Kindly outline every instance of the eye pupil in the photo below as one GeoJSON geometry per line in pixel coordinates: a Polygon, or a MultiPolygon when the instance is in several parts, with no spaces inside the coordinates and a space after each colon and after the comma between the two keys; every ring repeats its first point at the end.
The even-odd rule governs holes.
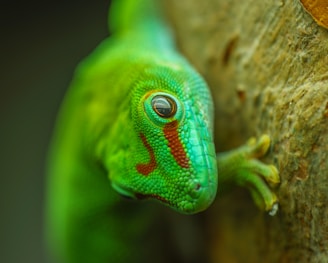
{"type": "Polygon", "coordinates": [[[176,112],[176,104],[174,100],[166,96],[162,95],[156,95],[152,100],[152,107],[153,109],[160,117],[167,118],[174,116],[176,112]]]}

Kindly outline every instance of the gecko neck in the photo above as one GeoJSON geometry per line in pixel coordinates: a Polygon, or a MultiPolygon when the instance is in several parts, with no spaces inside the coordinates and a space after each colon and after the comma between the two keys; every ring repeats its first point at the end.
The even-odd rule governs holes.
{"type": "Polygon", "coordinates": [[[109,26],[110,32],[119,37],[127,38],[129,40],[129,44],[134,43],[139,46],[142,45],[145,49],[158,50],[174,50],[175,45],[171,31],[164,18],[164,15],[159,4],[160,1],[156,0],[145,0],[141,1],[129,0],[115,0],[112,4],[109,16],[109,26]]]}

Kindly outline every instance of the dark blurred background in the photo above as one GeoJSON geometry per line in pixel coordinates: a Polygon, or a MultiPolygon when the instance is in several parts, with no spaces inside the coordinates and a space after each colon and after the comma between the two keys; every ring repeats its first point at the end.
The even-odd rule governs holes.
{"type": "Polygon", "coordinates": [[[43,217],[45,174],[45,163],[48,145],[53,127],[56,114],[64,93],[72,77],[73,72],[77,64],[97,46],[99,42],[107,36],[107,16],[109,4],[109,0],[87,1],[70,0],[65,2],[51,1],[4,1],[1,5],[1,33],[0,40],[1,54],[1,64],[0,128],[0,155],[1,159],[0,190],[1,209],[0,226],[0,262],[7,263],[42,263],[47,262],[43,236],[43,217]]]}

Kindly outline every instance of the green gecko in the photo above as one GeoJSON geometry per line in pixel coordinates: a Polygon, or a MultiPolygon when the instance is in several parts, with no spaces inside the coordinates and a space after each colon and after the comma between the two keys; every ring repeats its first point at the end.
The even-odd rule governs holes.
{"type": "Polygon", "coordinates": [[[257,205],[273,215],[277,209],[277,197],[270,188],[280,183],[276,167],[255,160],[267,152],[270,142],[269,136],[264,135],[257,141],[253,139],[246,145],[227,153],[216,154],[213,139],[213,103],[207,84],[197,72],[177,50],[169,28],[161,17],[156,0],[137,1],[131,0],[113,1],[110,16],[110,27],[113,35],[104,41],[78,68],[60,111],[50,152],[48,169],[49,173],[47,210],[47,237],[52,251],[59,263],[144,262],[146,256],[150,253],[140,241],[154,215],[153,208],[143,203],[123,200],[120,195],[133,199],[154,199],[181,213],[194,214],[207,209],[215,199],[218,187],[224,187],[225,183],[231,182],[248,187],[257,205]]]}

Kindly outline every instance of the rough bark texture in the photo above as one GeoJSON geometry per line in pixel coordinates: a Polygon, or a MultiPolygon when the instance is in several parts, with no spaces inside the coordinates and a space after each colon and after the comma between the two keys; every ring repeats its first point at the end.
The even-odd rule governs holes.
{"type": "Polygon", "coordinates": [[[170,20],[174,26],[180,49],[203,75],[211,88],[216,105],[216,146],[218,151],[223,151],[242,144],[251,136],[258,136],[266,132],[272,139],[272,147],[264,161],[275,164],[279,169],[282,182],[277,191],[280,202],[280,209],[277,216],[271,217],[257,210],[247,192],[240,189],[219,198],[209,212],[208,226],[211,237],[211,257],[213,262],[250,262],[328,262],[328,70],[328,30],[318,26],[304,10],[298,0],[246,0],[201,0],[168,0],[167,4],[170,20]]]}

